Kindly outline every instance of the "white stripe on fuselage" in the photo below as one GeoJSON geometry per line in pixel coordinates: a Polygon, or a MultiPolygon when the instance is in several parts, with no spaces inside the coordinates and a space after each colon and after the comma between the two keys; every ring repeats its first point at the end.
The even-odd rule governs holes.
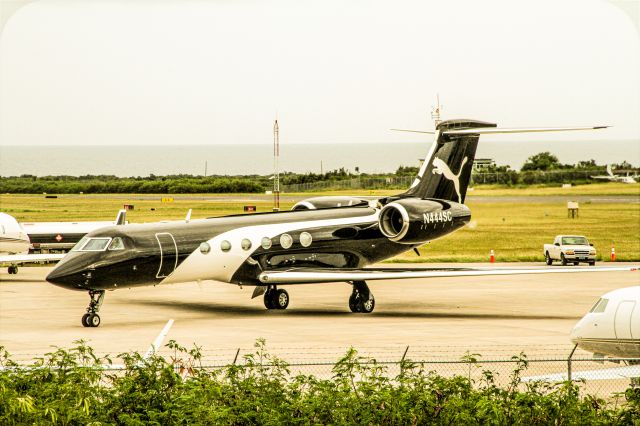
{"type": "MultiPolygon", "coordinates": [[[[241,266],[260,246],[262,238],[266,237],[271,238],[284,233],[306,229],[345,225],[356,225],[377,222],[380,210],[376,208],[372,214],[358,217],[317,220],[248,226],[234,229],[218,235],[207,241],[211,248],[207,254],[203,254],[199,249],[194,250],[178,267],[173,273],[163,280],[160,284],[166,284],[204,280],[215,280],[225,282],[230,282],[232,277],[241,266]],[[241,245],[241,239],[249,239],[251,243],[251,250],[242,250],[241,245]],[[231,243],[231,249],[227,252],[221,252],[221,243],[226,240],[231,243]]],[[[294,247],[299,246],[299,241],[294,241],[294,247]]]]}
{"type": "Polygon", "coordinates": [[[433,157],[438,144],[438,139],[440,135],[440,131],[436,130],[434,137],[434,141],[421,167],[417,176],[411,185],[410,189],[416,187],[420,182],[424,176],[424,174],[433,157]]]}

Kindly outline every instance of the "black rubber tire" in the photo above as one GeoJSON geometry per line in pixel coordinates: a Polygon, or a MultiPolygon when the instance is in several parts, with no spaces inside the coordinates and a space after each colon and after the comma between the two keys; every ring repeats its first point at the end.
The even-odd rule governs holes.
{"type": "Polygon", "coordinates": [[[563,266],[567,266],[568,263],[564,255],[565,254],[561,254],[561,262],[563,266]]]}
{"type": "Polygon", "coordinates": [[[86,327],[90,327],[90,325],[87,320],[90,315],[91,314],[85,313],[82,317],[81,321],[83,326],[86,327]]]}
{"type": "Polygon", "coordinates": [[[590,266],[595,266],[595,261],[592,261],[590,262],[589,263],[590,266]]]}
{"type": "Polygon", "coordinates": [[[369,299],[365,300],[361,300],[359,304],[360,311],[358,312],[365,313],[372,313],[375,307],[375,300],[372,294],[371,296],[370,294],[369,299]]]}
{"type": "Polygon", "coordinates": [[[360,312],[360,307],[358,295],[357,293],[353,292],[349,298],[349,307],[351,311],[352,312],[356,313],[360,312]]]}
{"type": "Polygon", "coordinates": [[[283,310],[287,308],[289,304],[290,299],[287,291],[283,289],[280,289],[275,292],[274,293],[274,297],[273,301],[275,309],[279,309],[283,310]]]}
{"type": "Polygon", "coordinates": [[[264,295],[264,304],[266,308],[270,310],[275,308],[274,303],[273,304],[274,300],[273,294],[276,292],[272,290],[267,290],[264,295]]]}
{"type": "Polygon", "coordinates": [[[100,324],[100,316],[97,314],[89,314],[89,315],[86,321],[89,325],[89,327],[98,327],[100,324]]]}
{"type": "Polygon", "coordinates": [[[546,265],[551,266],[553,264],[553,260],[550,257],[548,252],[546,252],[545,255],[545,259],[546,265]]]}
{"type": "Polygon", "coordinates": [[[579,264],[579,262],[573,262],[574,267],[575,266],[578,266],[579,264]]]}

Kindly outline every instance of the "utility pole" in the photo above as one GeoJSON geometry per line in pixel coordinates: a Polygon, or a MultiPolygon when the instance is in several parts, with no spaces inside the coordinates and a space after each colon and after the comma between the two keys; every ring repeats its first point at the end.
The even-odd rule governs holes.
{"type": "Polygon", "coordinates": [[[276,212],[280,210],[280,194],[279,171],[279,128],[277,118],[274,123],[273,129],[274,141],[274,188],[273,186],[274,204],[273,211],[276,212]]]}
{"type": "Polygon", "coordinates": [[[205,160],[204,176],[205,178],[207,175],[207,161],[205,160]]]}

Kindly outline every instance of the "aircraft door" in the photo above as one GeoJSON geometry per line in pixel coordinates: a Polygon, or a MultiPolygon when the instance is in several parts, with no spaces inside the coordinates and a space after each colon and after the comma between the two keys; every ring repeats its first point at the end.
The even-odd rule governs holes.
{"type": "Polygon", "coordinates": [[[177,244],[171,233],[157,233],[155,236],[160,248],[160,255],[159,268],[155,278],[164,278],[170,275],[177,267],[178,255],[177,244]]]}
{"type": "Polygon", "coordinates": [[[615,334],[618,339],[628,339],[632,338],[631,329],[632,320],[632,316],[636,303],[637,302],[631,301],[622,301],[618,306],[615,315],[614,324],[615,334]]]}

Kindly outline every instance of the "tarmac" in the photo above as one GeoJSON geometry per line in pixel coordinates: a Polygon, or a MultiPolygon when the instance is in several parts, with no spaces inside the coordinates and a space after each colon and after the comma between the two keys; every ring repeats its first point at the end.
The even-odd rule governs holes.
{"type": "MultiPolygon", "coordinates": [[[[51,351],[53,346],[70,347],[77,339],[85,339],[99,353],[116,354],[127,351],[145,351],[169,319],[176,320],[165,341],[172,339],[187,347],[195,343],[209,350],[232,350],[252,347],[257,338],[265,338],[271,348],[295,348],[296,353],[344,352],[347,347],[390,348],[460,346],[471,351],[480,347],[498,347],[513,354],[528,348],[562,347],[570,350],[569,331],[601,295],[616,288],[640,285],[640,271],[591,273],[500,276],[372,281],[369,285],[376,298],[376,310],[370,314],[350,313],[347,302],[352,287],[345,283],[287,286],[291,301],[288,310],[266,311],[261,298],[251,299],[253,288],[208,281],[112,291],[107,293],[100,314],[103,323],[97,328],[83,328],[80,320],[89,302],[88,293],[67,290],[47,283],[44,279],[52,267],[20,267],[18,275],[7,275],[6,270],[0,271],[0,345],[23,361],[51,351]]],[[[542,262],[496,266],[543,266],[542,262]]],[[[410,267],[432,267],[441,266],[432,263],[410,267]]],[[[461,267],[482,265],[455,264],[461,267]]]]}

